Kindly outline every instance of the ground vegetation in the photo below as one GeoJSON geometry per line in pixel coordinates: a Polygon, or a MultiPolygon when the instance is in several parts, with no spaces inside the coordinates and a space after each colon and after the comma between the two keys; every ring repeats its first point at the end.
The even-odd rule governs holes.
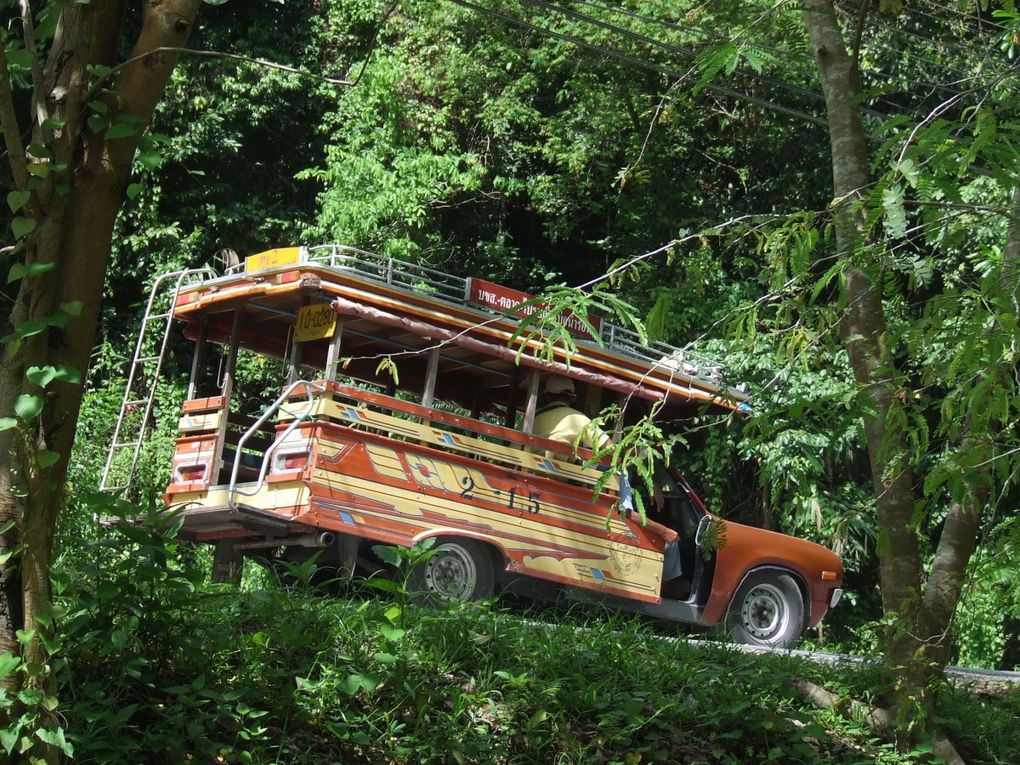
{"type": "MultiPolygon", "coordinates": [[[[841,551],[848,565],[849,602],[809,641],[886,656],[890,673],[832,681],[879,706],[894,705],[902,750],[923,742],[948,697],[940,670],[948,661],[1006,668],[1020,665],[1020,590],[1010,568],[1018,533],[1015,13],[1013,2],[937,5],[931,2],[715,3],[710,6],[644,1],[499,3],[291,0],[261,3],[18,2],[5,4],[0,113],[4,119],[6,208],[3,378],[0,378],[0,534],[3,534],[6,751],[53,759],[87,718],[55,715],[57,685],[80,712],[99,691],[85,667],[99,648],[66,626],[48,606],[54,576],[80,625],[100,611],[72,581],[87,569],[86,541],[102,537],[93,494],[141,301],[153,274],[279,245],[334,240],[533,291],[600,280],[644,315],[649,335],[716,358],[756,393],[753,417],[721,423],[707,418],[674,424],[686,447],[672,455],[724,516],[807,536],[841,551]]],[[[204,591],[174,544],[148,560],[151,604],[186,596],[206,618],[218,602],[229,614],[289,595],[265,586],[239,596],[204,591]],[[154,570],[166,568],[168,580],[156,584],[154,570]]],[[[184,709],[230,706],[188,668],[172,684],[184,709]]],[[[172,366],[155,432],[170,433],[184,370],[172,366]]],[[[962,726],[943,725],[969,759],[995,761],[995,743],[974,744],[962,726]]],[[[126,669],[129,631],[111,636],[103,660],[126,669]]],[[[166,465],[156,452],[148,458],[144,493],[156,495],[166,465]]],[[[184,605],[168,607],[164,631],[193,630],[184,605]]],[[[241,371],[255,391],[275,372],[253,362],[241,371]]],[[[606,761],[652,752],[606,747],[606,761]]],[[[229,725],[251,734],[260,724],[242,714],[229,725]]],[[[380,752],[337,745],[347,756],[370,758],[380,752]]],[[[145,658],[168,671],[181,657],[145,658]]]]}

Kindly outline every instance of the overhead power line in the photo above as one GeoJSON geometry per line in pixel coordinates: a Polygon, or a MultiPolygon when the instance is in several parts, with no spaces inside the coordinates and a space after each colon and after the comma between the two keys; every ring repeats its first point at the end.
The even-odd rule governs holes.
{"type": "MultiPolygon", "coordinates": [[[[653,25],[675,32],[682,32],[692,28],[709,39],[724,41],[730,39],[700,25],[688,21],[682,24],[619,7],[591,0],[575,0],[576,4],[633,19],[641,23],[653,25]]],[[[962,91],[947,83],[924,81],[892,72],[885,72],[872,68],[864,68],[861,73],[875,80],[879,78],[915,88],[923,88],[958,96],[962,91]]],[[[973,56],[973,46],[941,39],[936,41],[896,24],[885,14],[874,14],[875,21],[888,28],[895,29],[897,34],[904,34],[929,45],[936,42],[973,56]]],[[[786,81],[740,69],[741,73],[745,76],[820,99],[821,94],[786,81]]],[[[814,61],[809,53],[771,46],[755,39],[746,43],[752,48],[791,58],[814,61]]],[[[869,45],[891,53],[896,57],[902,57],[905,51],[872,38],[869,45]]],[[[927,56],[915,48],[906,52],[912,57],[939,68],[945,64],[927,56]]],[[[871,96],[875,102],[884,104],[900,112],[905,106],[882,95],[871,96]]],[[[688,49],[656,40],[660,46],[689,57],[695,55],[688,49]]],[[[863,112],[880,119],[886,119],[887,115],[864,106],[863,112]]],[[[539,5],[550,6],[549,2],[534,2],[539,5]]],[[[848,9],[852,12],[859,13],[860,7],[848,9]]],[[[552,5],[561,12],[565,12],[562,6],[552,5]]],[[[600,26],[607,27],[604,22],[596,20],[600,26]]],[[[569,12],[576,18],[580,18],[580,14],[569,12]]],[[[921,104],[916,102],[913,108],[918,109],[921,104]]],[[[948,19],[947,24],[959,24],[948,19]]],[[[769,13],[776,11],[774,6],[769,13]]]]}
{"type": "MultiPolygon", "coordinates": [[[[658,72],[674,79],[682,79],[687,75],[664,65],[644,60],[628,54],[591,43],[574,35],[556,31],[466,0],[448,0],[454,4],[502,20],[508,23],[532,30],[548,36],[557,38],[603,55],[621,60],[647,70],[658,72]]],[[[742,101],[752,103],[777,112],[826,127],[829,123],[823,118],[766,99],[713,83],[709,83],[704,89],[742,101]]],[[[886,115],[876,115],[886,120],[886,115]]]]}
{"type": "MultiPolygon", "coordinates": [[[[522,0],[522,1],[610,31],[649,45],[680,55],[690,60],[697,61],[697,54],[691,49],[663,41],[589,15],[583,14],[562,5],[544,0],[522,0]]],[[[813,100],[824,101],[824,97],[820,92],[777,78],[743,68],[737,69],[742,76],[802,95],[813,100]]],[[[905,78],[897,78],[912,86],[925,85],[930,88],[943,90],[957,96],[960,91],[930,83],[923,83],[905,78]]],[[[898,112],[904,110],[904,104],[898,103],[880,95],[872,96],[875,102],[884,104],[898,112]]],[[[861,113],[880,120],[887,120],[890,115],[866,106],[861,106],[861,113]]],[[[578,0],[581,4],[608,11],[613,10],[604,5],[586,0],[578,0]]],[[[674,30],[679,30],[680,26],[671,22],[659,20],[662,26],[674,30]]],[[[653,17],[644,16],[625,11],[626,16],[633,16],[646,21],[654,21],[653,17]]],[[[721,41],[728,39],[707,32],[695,26],[702,33],[721,41]]],[[[892,78],[896,75],[868,71],[872,75],[892,78]]],[[[753,48],[762,47],[752,40],[749,46],[753,48]]],[[[772,14],[777,10],[778,5],[770,9],[768,13],[772,14]]],[[[896,51],[897,55],[902,55],[901,51],[896,51]]],[[[812,62],[814,57],[807,56],[812,62]]],[[[919,117],[916,113],[911,116],[919,117]]]]}
{"type": "MultiPolygon", "coordinates": [[[[689,76],[690,72],[682,75],[670,67],[596,44],[567,33],[554,30],[467,0],[450,0],[457,4],[551,36],[569,41],[591,50],[678,78],[689,76]]],[[[583,24],[589,24],[646,45],[674,53],[692,61],[697,61],[698,54],[688,48],[670,43],[545,0],[520,0],[544,10],[562,15],[583,24]]],[[[716,83],[709,83],[705,89],[742,101],[750,102],[815,124],[828,125],[825,119],[796,108],[716,83]]],[[[824,96],[817,91],[760,73],[738,68],[739,75],[824,103],[824,96]]],[[[861,113],[881,121],[889,120],[890,114],[862,105],[861,113]]],[[[906,107],[879,94],[872,98],[900,113],[906,107]]],[[[648,21],[658,21],[664,27],[679,29],[678,25],[631,12],[624,13],[648,21]]],[[[605,10],[614,10],[598,3],[579,0],[582,4],[605,10]]],[[[915,81],[901,78],[906,84],[921,85],[915,81]]],[[[951,88],[943,88],[948,93],[959,93],[951,88]]],[[[896,75],[874,73],[891,78],[896,75]]],[[[918,114],[910,114],[917,120],[918,114]]],[[[936,88],[932,82],[929,87],[936,88]]]]}
{"type": "MultiPolygon", "coordinates": [[[[574,0],[574,4],[600,10],[606,13],[629,18],[641,23],[680,33],[694,29],[707,39],[723,42],[730,39],[703,25],[685,19],[683,24],[663,18],[641,13],[630,9],[593,0],[574,0]]],[[[873,13],[872,18],[876,23],[901,35],[906,35],[929,47],[933,44],[954,49],[964,55],[974,56],[973,43],[956,42],[943,38],[935,40],[928,36],[912,31],[901,23],[897,23],[889,13],[873,13]]],[[[882,79],[906,86],[957,95],[963,91],[953,87],[954,83],[936,82],[921,80],[898,73],[882,71],[872,67],[863,67],[862,74],[873,79],[882,79]]],[[[790,59],[813,62],[813,57],[809,52],[777,47],[755,39],[748,42],[749,47],[790,59]]],[[[903,50],[871,37],[867,45],[888,52],[898,59],[905,55],[903,50]]],[[[915,47],[906,52],[913,58],[928,63],[937,68],[944,66],[944,62],[939,61],[924,54],[925,48],[915,47]]],[[[875,102],[887,105],[898,111],[905,106],[881,95],[873,97],[875,102]]],[[[856,16],[861,11],[859,6],[847,6],[847,11],[856,16]]],[[[944,24],[959,26],[960,22],[950,19],[943,19],[944,24]]],[[[903,10],[904,15],[915,9],[912,3],[903,10]]],[[[758,75],[776,85],[776,79],[758,75]]],[[[783,83],[794,88],[799,86],[783,83]]],[[[920,107],[923,99],[914,108],[920,107]]],[[[880,116],[876,111],[872,116],[880,116]]]]}
{"type": "MultiPolygon", "coordinates": [[[[606,45],[590,42],[582,37],[535,23],[526,19],[468,0],[450,0],[453,4],[550,37],[568,42],[606,57],[622,61],[639,68],[665,75],[679,82],[691,76],[693,67],[685,73],[665,64],[643,58],[606,45]]],[[[691,49],[665,41],[546,0],[519,0],[521,2],[577,22],[607,31],[616,39],[622,37],[644,45],[678,55],[696,63],[698,55],[691,49]]],[[[828,119],[791,106],[714,82],[704,84],[704,89],[740,102],[750,103],[800,120],[827,127],[828,119]]],[[[824,96],[819,92],[779,79],[755,72],[737,69],[742,76],[824,103],[824,96]]],[[[917,114],[909,113],[921,105],[915,103],[912,107],[893,102],[881,96],[874,96],[875,100],[887,104],[900,114],[907,108],[907,114],[915,120],[919,119],[917,114]]],[[[863,114],[882,121],[890,120],[890,115],[862,105],[861,110],[863,114]]],[[[910,86],[924,84],[898,75],[875,72],[875,75],[899,79],[910,86]]],[[[965,94],[946,85],[927,83],[933,90],[940,90],[960,96],[965,94]]],[[[580,4],[605,10],[616,10],[594,2],[578,0],[580,4]]],[[[656,19],[620,9],[626,15],[649,21],[656,19]]],[[[881,143],[889,137],[869,134],[868,139],[881,143]]],[[[679,28],[671,22],[658,20],[664,27],[679,28]]]]}
{"type": "MultiPolygon", "coordinates": [[[[622,7],[609,5],[591,0],[575,0],[576,4],[599,9],[606,12],[624,16],[646,23],[660,26],[673,31],[682,32],[693,28],[708,38],[718,41],[724,41],[728,39],[705,26],[686,20],[683,25],[675,22],[641,13],[622,7]]],[[[814,61],[809,53],[771,46],[757,41],[753,41],[753,47],[779,54],[802,58],[809,61],[814,61]]]]}
{"type": "MultiPolygon", "coordinates": [[[[542,0],[522,0],[528,3],[610,31],[640,42],[677,54],[692,61],[696,61],[698,57],[697,53],[687,48],[663,41],[573,10],[564,6],[542,0]]],[[[825,101],[820,93],[798,85],[779,80],[751,71],[741,70],[742,74],[752,79],[766,82],[784,88],[813,99],[825,101]]]]}

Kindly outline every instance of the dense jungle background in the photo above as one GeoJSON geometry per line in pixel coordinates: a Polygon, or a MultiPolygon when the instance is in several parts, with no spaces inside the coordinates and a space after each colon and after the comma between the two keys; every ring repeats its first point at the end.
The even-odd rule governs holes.
{"type": "MultiPolygon", "coordinates": [[[[1020,670],[1020,585],[1016,576],[1018,435],[1018,118],[1016,52],[1020,22],[1013,2],[852,1],[806,3],[832,10],[851,60],[845,104],[859,112],[869,180],[848,194],[833,185],[833,95],[805,7],[794,2],[527,1],[209,0],[202,4],[147,130],[138,129],[116,219],[72,451],[60,458],[33,435],[11,463],[4,535],[30,516],[17,488],[54,465],[67,468],[52,544],[52,606],[31,625],[4,612],[26,653],[0,657],[6,723],[0,745],[11,761],[154,762],[928,762],[946,735],[967,762],[1013,762],[1020,747],[1018,691],[952,687],[941,675],[942,664],[1020,670]],[[305,566],[284,577],[249,569],[239,590],[208,583],[209,553],[179,544],[158,522],[117,531],[97,526],[96,517],[158,510],[191,356],[182,337],[166,372],[137,498],[128,504],[96,493],[149,283],[157,274],[288,244],[343,243],[531,291],[590,282],[627,263],[603,284],[637,308],[650,336],[715,357],[731,380],[750,383],[754,415],[674,423],[686,443],[674,456],[709,506],[724,517],[812,539],[839,551],[847,568],[845,600],[806,641],[807,646],[880,658],[896,655],[897,617],[915,608],[883,592],[884,566],[903,542],[881,522],[882,481],[909,474],[906,528],[916,543],[915,598],[935,579],[960,507],[970,514],[969,550],[958,565],[959,602],[939,624],[948,639],[921,682],[883,666],[826,668],[656,642],[661,627],[570,609],[557,627],[523,626],[504,610],[420,612],[399,592],[315,593],[305,566]],[[855,304],[847,263],[867,274],[882,311],[878,375],[892,394],[876,404],[848,352],[859,337],[842,323],[855,304]],[[822,709],[802,690],[807,680],[859,702],[822,709]],[[863,707],[893,706],[894,732],[874,730],[863,707]],[[875,419],[893,432],[868,444],[875,419]],[[840,209],[853,201],[852,241],[840,209]]],[[[53,205],[27,179],[78,171],[46,156],[48,144],[26,140],[29,174],[5,170],[3,332],[9,371],[21,345],[60,328],[20,312],[28,279],[49,279],[38,243],[53,205]]],[[[38,105],[33,67],[60,44],[58,17],[72,2],[3,2],[5,134],[17,114],[26,133],[38,105]]],[[[42,433],[47,384],[26,361],[0,420],[2,433],[42,433]]],[[[81,130],[118,140],[103,101],[89,101],[81,130]]],[[[123,1],[118,59],[145,27],[135,3],[123,1]]],[[[276,372],[251,361],[240,372],[253,397],[279,384],[276,372]]],[[[30,535],[4,544],[4,564],[32,546],[30,535]]],[[[72,374],[53,363],[55,384],[77,384],[72,374]]]]}

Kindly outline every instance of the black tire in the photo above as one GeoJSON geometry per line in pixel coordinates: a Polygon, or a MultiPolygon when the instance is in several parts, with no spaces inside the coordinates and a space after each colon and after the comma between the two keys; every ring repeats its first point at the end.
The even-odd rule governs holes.
{"type": "Polygon", "coordinates": [[[477,540],[445,537],[438,539],[431,551],[432,557],[415,567],[410,576],[409,587],[412,592],[423,595],[429,600],[441,603],[458,602],[470,602],[488,599],[493,595],[495,586],[495,567],[492,554],[487,546],[477,540]]]}
{"type": "Polygon", "coordinates": [[[231,584],[236,586],[240,584],[243,572],[244,556],[235,549],[232,539],[221,539],[215,544],[211,575],[211,582],[216,583],[231,584]]]}
{"type": "Polygon", "coordinates": [[[803,597],[797,583],[790,575],[775,571],[758,571],[748,575],[737,590],[728,610],[727,621],[734,642],[773,648],[785,648],[794,644],[799,638],[804,628],[805,611],[803,597]]]}

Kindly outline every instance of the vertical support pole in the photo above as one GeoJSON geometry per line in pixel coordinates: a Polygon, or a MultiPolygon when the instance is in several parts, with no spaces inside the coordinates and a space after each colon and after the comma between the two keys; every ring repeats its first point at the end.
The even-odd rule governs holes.
{"type": "Polygon", "coordinates": [[[541,376],[537,369],[533,369],[530,374],[528,381],[527,398],[525,412],[522,425],[522,431],[527,434],[533,433],[534,423],[536,416],[539,384],[541,376]]]}
{"type": "Polygon", "coordinates": [[[433,406],[435,386],[437,378],[440,349],[437,347],[432,349],[429,355],[426,373],[425,386],[422,397],[422,406],[429,407],[433,406]]]}
{"type": "Polygon", "coordinates": [[[234,322],[231,326],[231,345],[226,351],[226,367],[223,371],[223,378],[220,382],[219,395],[229,399],[234,391],[234,377],[238,364],[238,348],[241,338],[241,308],[234,312],[234,322]]]}
{"type": "Polygon", "coordinates": [[[508,394],[506,417],[503,425],[508,428],[516,428],[516,417],[519,395],[520,367],[515,367],[508,394]]]}
{"type": "Polygon", "coordinates": [[[300,373],[303,345],[294,340],[291,345],[290,354],[287,373],[286,384],[289,385],[301,379],[300,373]]]}
{"type": "Polygon", "coordinates": [[[474,419],[480,419],[481,414],[482,396],[482,387],[479,385],[475,385],[473,391],[473,396],[471,410],[471,417],[474,419]]]}
{"type": "MultiPolygon", "coordinates": [[[[286,379],[286,384],[289,385],[301,379],[300,370],[303,349],[302,344],[296,341],[297,328],[296,323],[290,336],[292,337],[286,379]]],[[[306,297],[302,302],[302,306],[306,306],[310,303],[306,297]]]]}
{"type": "Polygon", "coordinates": [[[199,333],[196,340],[191,369],[189,383],[186,395],[186,400],[194,399],[197,389],[197,380],[206,339],[208,316],[203,316],[200,322],[199,333]]]}
{"type": "Polygon", "coordinates": [[[589,416],[594,416],[601,411],[602,390],[598,386],[590,384],[585,384],[585,394],[583,408],[584,412],[589,416]]]}
{"type": "Polygon", "coordinates": [[[227,401],[231,397],[236,369],[236,364],[239,346],[240,323],[242,311],[241,309],[237,309],[234,314],[230,338],[226,365],[221,383],[221,394],[227,401]]]}
{"type": "Polygon", "coordinates": [[[327,349],[326,366],[324,373],[324,379],[329,382],[335,382],[337,375],[342,339],[343,327],[343,318],[338,316],[337,323],[327,349]]]}
{"type": "Polygon", "coordinates": [[[223,399],[223,406],[220,413],[220,420],[217,435],[215,458],[212,463],[215,475],[211,478],[215,484],[227,483],[220,479],[220,471],[224,467],[223,458],[230,407],[230,401],[233,390],[239,344],[240,323],[243,309],[238,307],[234,313],[226,365],[221,383],[221,395],[223,399]]]}

